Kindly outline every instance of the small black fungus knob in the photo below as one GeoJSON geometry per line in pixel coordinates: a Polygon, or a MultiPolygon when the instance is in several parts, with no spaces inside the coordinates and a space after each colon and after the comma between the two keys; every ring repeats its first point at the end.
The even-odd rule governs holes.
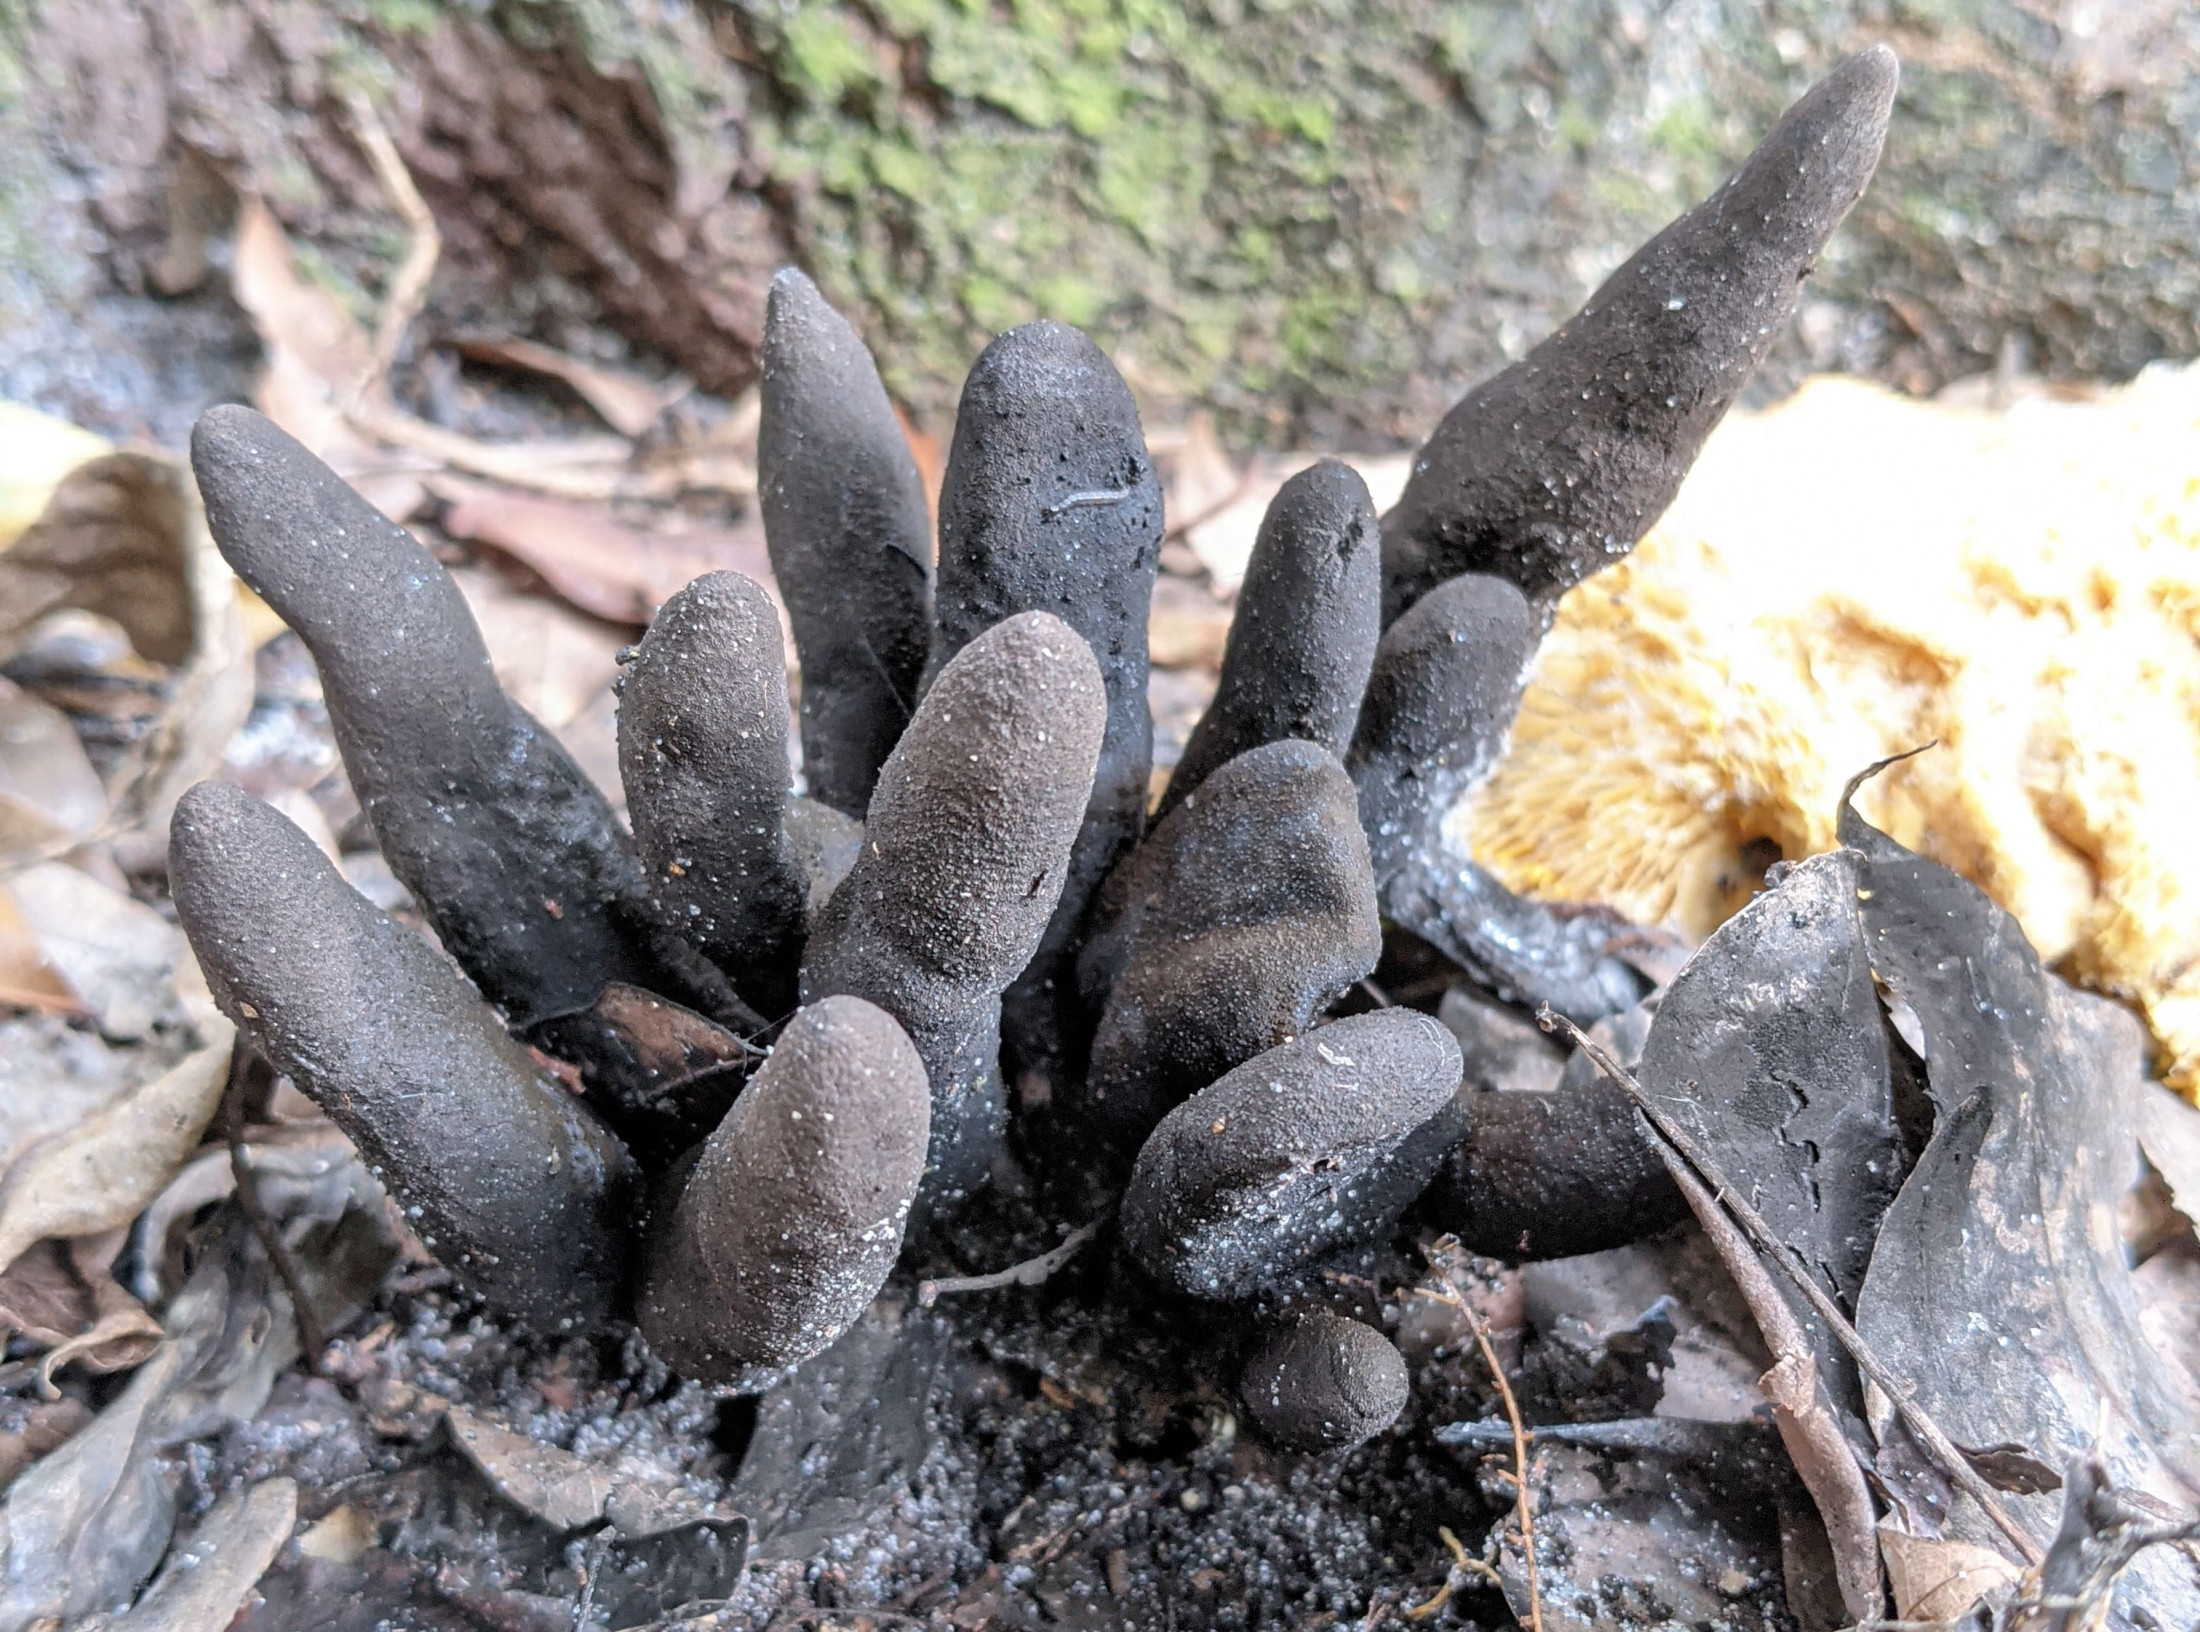
{"type": "Polygon", "coordinates": [[[1408,1398],[1408,1367],[1397,1349],[1375,1328],[1323,1309],[1306,1313],[1271,1336],[1247,1364],[1240,1383],[1240,1395],[1261,1435],[1284,1449],[1313,1453],[1359,1445],[1395,1423],[1408,1398]]]}

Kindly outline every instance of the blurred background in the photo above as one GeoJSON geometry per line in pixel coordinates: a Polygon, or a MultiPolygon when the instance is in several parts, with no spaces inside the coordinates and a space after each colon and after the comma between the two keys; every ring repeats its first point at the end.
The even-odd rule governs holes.
{"type": "Polygon", "coordinates": [[[1837,240],[1757,393],[1778,394],[1809,369],[1860,372],[1918,394],[1988,371],[2109,380],[2200,349],[2200,7],[2155,0],[807,0],[8,0],[0,6],[0,392],[103,432],[178,441],[199,406],[252,389],[260,341],[232,259],[239,197],[263,202],[310,280],[368,324],[405,275],[415,227],[369,145],[378,132],[401,160],[443,240],[396,378],[426,418],[459,425],[469,362],[452,337],[480,329],[685,377],[703,396],[734,400],[751,381],[765,279],[799,260],[870,336],[890,385],[924,429],[943,430],[966,362],[994,331],[1042,314],[1094,330],[1160,421],[1208,413],[1227,446],[1386,448],[1417,440],[1462,387],[1536,341],[1651,232],[1713,187],[1802,88],[1850,48],[1884,38],[1902,54],[1905,81],[1880,178],[1837,240]]]}

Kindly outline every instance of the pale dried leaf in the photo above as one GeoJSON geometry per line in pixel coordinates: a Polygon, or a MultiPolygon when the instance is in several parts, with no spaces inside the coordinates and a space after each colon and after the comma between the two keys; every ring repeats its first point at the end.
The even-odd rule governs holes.
{"type": "Polygon", "coordinates": [[[103,1610],[130,1599],[167,1550],[176,1515],[177,1489],[165,1452],[181,1439],[216,1432],[259,1411],[280,1371],[297,1354],[295,1324],[262,1259],[244,1249],[242,1225],[234,1225],[211,1245],[189,1285],[167,1310],[170,1336],[90,1425],[17,1477],[0,1508],[0,1632],[19,1632],[103,1610]]]}
{"type": "Polygon", "coordinates": [[[567,1451],[506,1430],[456,1405],[445,1412],[454,1444],[498,1492],[516,1506],[557,1531],[574,1531],[600,1521],[616,1480],[612,1471],[567,1451]]]}
{"type": "Polygon", "coordinates": [[[45,961],[85,1003],[105,1037],[127,1041],[141,1039],[174,1010],[172,983],[185,949],[181,932],[153,909],[61,862],[46,862],[17,871],[2,887],[34,937],[45,961]]]}
{"type": "Polygon", "coordinates": [[[42,1390],[51,1395],[51,1375],[74,1361],[99,1374],[132,1368],[147,1358],[164,1334],[141,1303],[113,1279],[110,1266],[128,1234],[119,1227],[67,1242],[46,1241],[36,1244],[0,1273],[0,1339],[45,1348],[38,1368],[42,1390]]]}
{"type": "Polygon", "coordinates": [[[2023,1568],[1989,1548],[1952,1539],[1915,1537],[1886,1522],[1877,1531],[1899,1619],[1915,1621],[1952,1621],[1967,1612],[1979,1599],[2021,1579],[2023,1568]]]}
{"type": "Polygon", "coordinates": [[[44,512],[56,487],[69,471],[109,451],[107,441],[70,423],[17,403],[0,402],[0,549],[5,549],[44,512]]]}
{"type": "Polygon", "coordinates": [[[82,1017],[88,1012],[71,986],[47,960],[38,937],[4,886],[0,886],[0,1005],[45,1013],[82,1017]]]}
{"type": "Polygon", "coordinates": [[[2140,1143],[2147,1160],[2163,1177],[2176,1207],[2188,1222],[2200,1227],[2200,1112],[2159,1084],[2148,1082],[2141,1085],[2135,1113],[2140,1143]]]}
{"type": "Polygon", "coordinates": [[[468,359],[547,374],[567,384],[622,436],[639,437],[652,428],[668,406],[692,389],[684,379],[657,383],[629,370],[585,361],[537,342],[491,333],[471,333],[455,336],[451,344],[468,359]]]}
{"type": "Polygon", "coordinates": [[[15,1154],[0,1177],[0,1264],[10,1264],[33,1243],[46,1238],[90,1235],[128,1222],[154,1198],[195,1147],[218,1106],[226,1084],[233,1030],[227,1021],[210,1015],[197,1021],[204,1044],[158,1076],[112,1101],[82,1123],[56,1131],[15,1154]]]}
{"type": "Polygon", "coordinates": [[[218,766],[221,750],[250,712],[253,676],[233,578],[207,532],[195,485],[178,461],[149,454],[117,453],[81,465],[61,482],[37,522],[0,559],[0,653],[15,649],[46,616],[67,607],[108,619],[122,629],[141,658],[175,672],[165,702],[109,782],[106,830],[164,823],[175,796],[218,766]]]}
{"type": "Polygon", "coordinates": [[[600,507],[516,493],[448,476],[432,479],[429,489],[452,505],[441,525],[451,537],[487,544],[523,563],[572,606],[608,621],[638,626],[647,622],[657,607],[696,578],[715,570],[735,570],[770,588],[773,577],[760,528],[649,530],[621,525],[600,507]]]}
{"type": "Polygon", "coordinates": [[[71,1627],[71,1632],[223,1632],[290,1536],[296,1520],[297,1488],[293,1480],[278,1477],[229,1491],[210,1510],[187,1539],[172,1548],[157,1577],[129,1610],[117,1615],[95,1615],[71,1627]]]}
{"type": "Polygon", "coordinates": [[[82,841],[97,829],[107,810],[107,793],[66,714],[0,678],[0,867],[17,857],[50,851],[82,841]]]}

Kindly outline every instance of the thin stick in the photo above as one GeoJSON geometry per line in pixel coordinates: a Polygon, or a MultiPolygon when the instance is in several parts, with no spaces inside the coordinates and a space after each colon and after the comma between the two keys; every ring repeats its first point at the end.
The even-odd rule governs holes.
{"type": "MultiPolygon", "coordinates": [[[[1533,1526],[1533,1502],[1529,1480],[1528,1432],[1486,1326],[1477,1311],[1452,1287],[1443,1294],[1416,1289],[1455,1309],[1466,1320],[1498,1390],[1511,1428],[1515,1455],[1516,1506],[1521,1530],[1529,1603],[1530,1632],[1544,1632],[1533,1526]]],[[[1424,1605],[1424,1613],[1433,1613],[1433,1608],[1424,1605]]]]}
{"type": "Polygon", "coordinates": [[[301,1273],[259,1197],[244,1138],[242,1092],[244,1077],[234,1071],[222,1102],[221,1116],[238,1202],[250,1228],[259,1239],[292,1304],[308,1371],[320,1375],[327,1338],[308,1298],[301,1273]]]}
{"type": "Polygon", "coordinates": [[[1905,1423],[1947,1476],[1973,1499],[2032,1566],[2040,1565],[2046,1552],[2006,1511],[1996,1494],[1914,1397],[1911,1385],[1897,1378],[1865,1343],[1834,1300],[1792,1258],[1761,1215],[1734,1190],[1710,1155],[1652,1100],[1640,1082],[1604,1048],[1580,1028],[1545,1003],[1537,1016],[1544,1030],[1561,1033],[1582,1050],[1601,1073],[1627,1093],[1654,1132],[1690,1166],[1749,1237],[1759,1253],[1779,1266],[1855,1361],[1861,1371],[1890,1398],[1905,1423]]]}
{"type": "Polygon", "coordinates": [[[353,134],[368,158],[379,184],[410,234],[407,252],[387,291],[376,326],[369,372],[354,385],[355,398],[362,400],[382,383],[401,348],[407,328],[420,311],[443,244],[435,221],[373,105],[363,91],[353,87],[345,100],[353,134]]]}
{"type": "Polygon", "coordinates": [[[921,1280],[917,1289],[920,1306],[930,1309],[941,1295],[997,1290],[1012,1287],[1033,1287],[1043,1284],[1098,1234],[1105,1220],[1099,1218],[1071,1232],[1059,1245],[1045,1253],[989,1274],[921,1280]]]}

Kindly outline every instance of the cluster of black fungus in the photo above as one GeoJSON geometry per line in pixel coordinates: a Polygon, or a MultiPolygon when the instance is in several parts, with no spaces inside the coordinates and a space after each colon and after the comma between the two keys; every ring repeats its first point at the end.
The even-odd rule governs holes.
{"type": "Polygon", "coordinates": [[[1240,1387],[1250,1419],[1281,1446],[1316,1450],[1359,1442],[1399,1415],[1407,1370],[1380,1332],[1322,1305],[1314,1269],[1392,1231],[1410,1207],[1479,1249],[1513,1256],[1588,1251],[1677,1217],[1678,1199],[1617,1095],[1591,1082],[1557,1095],[1483,1094],[1475,1051],[1411,1006],[1339,1014],[1383,954],[1385,924],[1410,932],[1503,1005],[1553,1004],[1585,1023],[1629,1011],[1648,989],[1607,920],[1515,898],[1442,844],[1445,811],[1493,763],[1554,598],[1639,539],[1792,310],[1800,280],[1877,162],[1897,69],[1880,48],[1852,57],[1797,104],[1725,187],[1646,246],[1561,331],[1461,402],[1425,448],[1399,507],[1379,524],[1357,474],[1324,461],[1282,488],[1258,537],[1215,697],[1151,814],[1146,627],[1163,535],[1162,497],[1128,389],[1089,338],[1047,321],[999,336],[967,380],[940,505],[935,576],[922,486],[867,351],[799,272],[775,280],[765,330],[759,477],[768,544],[797,644],[803,795],[793,792],[778,612],[755,583],[714,573],[672,599],[634,653],[623,684],[618,744],[633,837],[547,733],[499,690],[467,607],[442,567],[287,436],[243,408],[211,411],[194,433],[193,462],[220,549],[312,649],[346,766],[387,859],[450,956],[372,907],[281,815],[230,787],[202,784],[177,807],[171,856],[175,903],[219,1001],[254,1045],[349,1132],[441,1259],[499,1313],[555,1331],[629,1318],[674,1369],[726,1391],[754,1391],[837,1340],[887,1281],[910,1231],[939,1225],[1011,1163],[1067,1213],[1114,1209],[1117,1273],[1261,1322],[1240,1387]],[[543,1058],[577,1070],[576,1097],[543,1058]]]}

